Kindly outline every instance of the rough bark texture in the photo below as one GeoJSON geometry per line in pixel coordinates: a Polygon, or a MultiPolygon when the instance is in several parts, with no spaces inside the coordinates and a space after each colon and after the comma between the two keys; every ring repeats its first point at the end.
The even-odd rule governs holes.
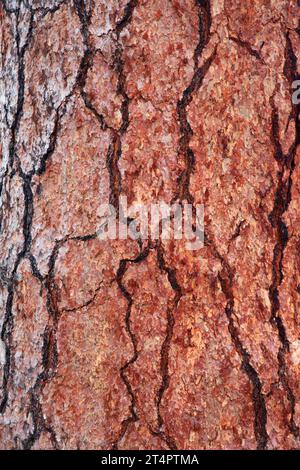
{"type": "Polygon", "coordinates": [[[293,0],[61,0],[1,0],[1,84],[0,329],[0,447],[4,449],[287,449],[300,448],[300,262],[299,247],[300,132],[299,109],[291,103],[292,83],[298,77],[300,64],[299,1],[293,0]],[[99,203],[110,202],[116,206],[119,195],[126,195],[129,202],[186,201],[205,204],[205,247],[198,251],[187,251],[182,241],[136,242],[131,240],[101,241],[95,234],[100,222],[99,203]]]}

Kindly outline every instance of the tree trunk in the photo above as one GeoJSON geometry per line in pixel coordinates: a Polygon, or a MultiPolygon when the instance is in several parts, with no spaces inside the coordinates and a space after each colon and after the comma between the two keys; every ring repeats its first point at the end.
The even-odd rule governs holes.
{"type": "Polygon", "coordinates": [[[47,0],[1,0],[1,17],[0,328],[0,449],[300,449],[300,316],[299,231],[300,141],[299,105],[292,102],[294,82],[299,77],[300,9],[296,1],[236,0],[47,0]],[[111,203],[120,222],[119,197],[126,197],[129,206],[139,202],[148,207],[155,203],[204,205],[205,243],[202,249],[188,250],[184,239],[105,238],[98,235],[103,219],[101,204],[111,203]]]}

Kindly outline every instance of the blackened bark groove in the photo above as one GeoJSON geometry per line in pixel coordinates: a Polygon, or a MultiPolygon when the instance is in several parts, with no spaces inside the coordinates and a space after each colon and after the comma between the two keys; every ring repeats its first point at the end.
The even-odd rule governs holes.
{"type": "MultiPolygon", "coordinates": [[[[280,314],[279,289],[283,281],[283,262],[284,252],[289,241],[289,235],[287,226],[283,219],[285,213],[288,209],[291,199],[291,195],[295,165],[296,152],[300,142],[300,126],[299,113],[300,109],[299,105],[293,105],[291,116],[295,125],[295,138],[287,154],[284,154],[280,140],[279,131],[279,117],[275,103],[276,90],[270,100],[272,112],[272,127],[271,140],[274,150],[274,157],[278,165],[278,179],[273,209],[269,216],[269,220],[275,231],[277,240],[274,247],[273,260],[272,283],[269,289],[269,296],[271,304],[271,323],[276,327],[281,345],[278,354],[278,374],[279,380],[286,394],[290,407],[289,429],[295,438],[299,438],[299,428],[295,422],[295,406],[296,402],[294,394],[289,384],[285,356],[290,350],[289,342],[284,324],[280,314]]],[[[285,57],[284,74],[289,83],[292,93],[292,82],[298,78],[297,69],[297,59],[294,53],[288,32],[286,38],[285,57]]]]}
{"type": "Polygon", "coordinates": [[[258,373],[251,363],[251,357],[249,353],[241,340],[239,331],[234,322],[234,314],[235,302],[233,290],[234,270],[229,264],[225,257],[221,255],[217,249],[213,240],[206,235],[205,239],[205,243],[208,248],[212,250],[213,255],[221,262],[222,269],[218,274],[218,278],[224,295],[226,299],[225,313],[228,321],[228,330],[230,334],[232,342],[237,352],[241,359],[241,368],[247,376],[252,388],[252,396],[254,416],[254,431],[257,443],[257,450],[266,450],[268,442],[268,434],[266,429],[267,421],[267,411],[265,402],[265,398],[262,391],[262,384],[258,373]]]}

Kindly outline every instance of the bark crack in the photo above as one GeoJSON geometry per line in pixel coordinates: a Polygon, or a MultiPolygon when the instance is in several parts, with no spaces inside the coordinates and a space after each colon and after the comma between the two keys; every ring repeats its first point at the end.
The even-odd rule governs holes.
{"type": "Polygon", "coordinates": [[[179,199],[181,202],[185,200],[193,205],[193,197],[190,192],[189,188],[191,175],[194,170],[195,164],[195,156],[193,151],[189,146],[193,131],[188,120],[188,113],[187,108],[193,98],[193,94],[199,90],[202,84],[203,80],[209,69],[216,55],[216,49],[204,63],[202,67],[198,67],[199,59],[210,38],[211,16],[211,12],[210,1],[206,0],[198,0],[199,10],[199,41],[194,52],[194,73],[190,83],[183,93],[181,98],[177,101],[177,114],[180,126],[180,134],[178,154],[183,156],[185,163],[185,167],[179,176],[177,181],[179,188],[173,199],[175,201],[179,199]]]}
{"type": "MultiPolygon", "coordinates": [[[[283,281],[283,264],[284,252],[289,240],[288,228],[283,219],[291,201],[291,195],[293,180],[293,172],[295,168],[295,159],[298,146],[300,142],[300,122],[299,117],[300,105],[293,105],[291,116],[295,124],[295,138],[287,154],[285,155],[282,148],[279,132],[279,119],[278,110],[275,104],[275,95],[277,90],[276,89],[270,99],[272,125],[270,138],[274,149],[274,157],[278,166],[278,177],[274,203],[272,211],[269,215],[269,221],[275,231],[276,237],[276,241],[273,253],[272,282],[269,288],[269,297],[271,305],[271,315],[270,322],[277,330],[281,346],[278,353],[278,374],[279,380],[286,394],[290,407],[289,429],[295,438],[299,438],[299,428],[294,421],[296,400],[293,392],[289,384],[287,376],[285,355],[289,352],[289,342],[283,321],[280,315],[279,289],[283,281]]],[[[292,82],[298,78],[297,67],[297,59],[294,53],[289,34],[287,32],[286,38],[284,74],[292,90],[292,82]]]]}
{"type": "Polygon", "coordinates": [[[166,273],[170,284],[174,292],[174,298],[171,306],[167,306],[167,326],[166,335],[161,350],[161,365],[160,365],[162,380],[161,385],[157,393],[156,401],[159,431],[153,431],[154,434],[160,436],[167,444],[171,450],[177,450],[177,446],[175,440],[170,435],[165,428],[164,421],[162,417],[160,408],[163,397],[170,384],[169,367],[169,353],[173,336],[174,326],[175,324],[174,311],[177,307],[183,294],[183,291],[177,280],[175,268],[168,266],[165,261],[165,257],[161,243],[159,243],[157,247],[157,259],[158,265],[161,271],[166,273]]]}
{"type": "Polygon", "coordinates": [[[117,24],[115,29],[116,39],[116,48],[113,59],[113,68],[117,74],[118,79],[117,86],[117,94],[122,97],[121,111],[122,121],[119,129],[113,131],[113,137],[107,153],[107,167],[110,179],[110,202],[114,207],[119,218],[119,199],[121,192],[121,175],[118,163],[122,155],[122,137],[127,131],[129,124],[129,109],[130,99],[126,91],[126,79],[124,71],[123,49],[120,43],[120,35],[123,30],[131,21],[134,10],[138,3],[137,0],[130,0],[126,6],[123,17],[117,24]]]}
{"type": "Polygon", "coordinates": [[[126,387],[131,400],[130,411],[131,414],[122,422],[121,431],[118,438],[113,444],[113,448],[117,449],[120,442],[127,432],[129,425],[139,420],[135,395],[129,380],[126,374],[127,369],[137,361],[139,354],[137,341],[136,337],[131,328],[131,312],[134,301],[134,299],[130,293],[126,288],[123,281],[124,276],[128,268],[128,265],[132,263],[136,264],[145,260],[152,249],[155,249],[157,254],[157,261],[159,269],[167,274],[168,280],[174,292],[174,297],[172,302],[172,306],[168,306],[167,311],[167,324],[166,335],[161,348],[160,369],[162,380],[156,395],[156,406],[158,429],[154,429],[152,426],[148,425],[149,430],[153,436],[161,438],[168,446],[172,450],[176,450],[177,446],[174,439],[166,431],[160,409],[163,396],[169,385],[170,378],[169,375],[169,354],[175,321],[174,316],[174,310],[177,306],[183,294],[182,289],[178,283],[175,269],[166,265],[163,249],[161,243],[157,243],[146,247],[135,259],[121,259],[116,277],[118,285],[123,295],[127,302],[127,309],[125,319],[125,327],[133,346],[133,356],[120,368],[120,375],[126,387]]]}
{"type": "Polygon", "coordinates": [[[150,247],[148,247],[143,251],[134,259],[121,259],[119,265],[116,276],[117,283],[120,290],[127,303],[127,306],[125,318],[125,328],[131,341],[133,348],[133,355],[120,369],[120,376],[126,387],[131,402],[130,409],[130,414],[126,419],[122,421],[120,434],[117,439],[113,444],[113,449],[118,449],[118,446],[121,440],[125,435],[129,425],[139,420],[137,412],[136,399],[135,395],[129,380],[127,377],[126,373],[129,366],[135,363],[138,357],[137,339],[131,328],[131,311],[134,300],[132,296],[125,286],[123,280],[125,274],[128,268],[129,263],[139,263],[146,259],[150,251],[150,247]]]}
{"type": "Polygon", "coordinates": [[[46,305],[49,317],[47,325],[45,329],[43,338],[42,359],[43,371],[39,374],[35,383],[30,392],[30,408],[28,411],[32,416],[34,429],[27,439],[23,440],[22,444],[24,449],[31,449],[34,444],[39,438],[43,431],[49,433],[53,445],[56,450],[60,447],[54,431],[45,420],[40,401],[40,397],[47,382],[54,377],[58,363],[57,337],[57,333],[60,313],[57,305],[58,299],[58,288],[54,280],[55,272],[55,264],[61,247],[66,242],[68,237],[56,242],[55,246],[51,254],[48,265],[48,272],[43,281],[42,286],[46,291],[46,305]]]}
{"type": "Polygon", "coordinates": [[[8,285],[8,294],[4,318],[1,333],[1,338],[5,345],[5,359],[2,388],[3,390],[3,396],[0,405],[0,413],[4,414],[8,400],[8,389],[10,376],[12,371],[13,361],[11,350],[14,322],[12,308],[13,310],[14,289],[17,271],[22,259],[26,256],[30,249],[31,238],[30,233],[30,229],[32,220],[33,208],[32,203],[31,180],[25,177],[20,167],[15,150],[16,146],[16,139],[23,111],[25,78],[24,71],[25,68],[24,61],[25,54],[33,34],[33,24],[34,16],[31,12],[26,39],[24,45],[20,48],[19,20],[20,10],[20,5],[16,14],[17,18],[15,39],[16,43],[18,62],[18,92],[17,107],[14,119],[11,128],[11,137],[9,147],[9,164],[11,171],[10,177],[13,177],[17,172],[23,183],[24,203],[23,226],[23,235],[24,239],[22,248],[17,255],[16,259],[8,285]],[[13,167],[16,162],[17,170],[13,167]]]}
{"type": "Polygon", "coordinates": [[[214,255],[222,263],[222,270],[219,272],[218,277],[222,290],[227,302],[225,308],[225,312],[228,322],[228,329],[231,339],[236,351],[241,359],[242,369],[247,376],[252,387],[252,398],[254,414],[254,431],[257,443],[257,450],[264,450],[267,448],[268,436],[266,428],[267,422],[267,411],[260,378],[258,373],[251,363],[251,356],[243,344],[233,318],[235,314],[234,309],[235,302],[233,288],[234,271],[233,270],[225,258],[220,254],[212,241],[206,236],[205,242],[207,246],[211,248],[214,255]]]}
{"type": "Polygon", "coordinates": [[[243,40],[238,36],[237,37],[233,36],[229,36],[229,39],[234,42],[238,45],[244,49],[253,57],[265,65],[265,63],[261,56],[260,52],[253,48],[251,44],[247,41],[243,40]]]}
{"type": "Polygon", "coordinates": [[[46,171],[47,163],[50,158],[53,154],[55,150],[58,136],[60,129],[61,121],[67,110],[67,106],[70,100],[78,89],[82,95],[86,81],[88,70],[92,67],[95,50],[90,46],[89,29],[89,25],[91,17],[91,11],[88,13],[86,9],[84,0],[74,0],[74,6],[81,24],[81,30],[84,46],[85,44],[85,50],[81,59],[79,67],[76,75],[75,82],[71,90],[58,107],[55,114],[53,130],[50,135],[49,144],[45,152],[41,158],[38,167],[32,170],[32,174],[41,175],[46,171]]]}

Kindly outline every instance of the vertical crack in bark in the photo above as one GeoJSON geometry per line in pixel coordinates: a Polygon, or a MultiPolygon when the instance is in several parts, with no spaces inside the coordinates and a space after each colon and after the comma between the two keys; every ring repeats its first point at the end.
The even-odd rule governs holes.
{"type": "Polygon", "coordinates": [[[210,38],[210,33],[212,22],[211,9],[210,0],[196,0],[196,4],[198,5],[199,14],[198,12],[199,22],[199,41],[195,50],[194,55],[194,59],[195,69],[199,68],[198,67],[199,59],[205,47],[208,43],[210,38]]]}
{"type": "Polygon", "coordinates": [[[208,43],[210,38],[211,16],[210,1],[206,0],[199,0],[196,2],[199,6],[199,41],[194,52],[194,66],[195,70],[191,82],[184,91],[181,98],[177,101],[177,114],[180,126],[180,136],[178,153],[184,157],[185,164],[185,168],[179,176],[177,181],[179,188],[172,201],[178,200],[182,201],[185,200],[193,205],[193,197],[190,192],[190,178],[195,166],[195,155],[189,144],[193,134],[193,131],[188,120],[187,109],[193,98],[193,94],[198,91],[202,84],[203,80],[209,69],[216,55],[216,49],[203,65],[202,67],[198,67],[199,59],[205,47],[208,43]]]}
{"type": "Polygon", "coordinates": [[[92,9],[91,7],[88,11],[87,6],[89,2],[88,0],[74,0],[73,3],[80,21],[81,25],[81,31],[83,38],[84,43],[87,50],[92,50],[93,48],[91,46],[89,29],[91,18],[92,13],[92,9]]]}
{"type": "Polygon", "coordinates": [[[81,94],[85,85],[88,71],[92,67],[95,50],[90,46],[89,33],[89,25],[91,14],[86,11],[84,0],[74,0],[74,6],[80,21],[81,26],[81,30],[84,46],[85,44],[85,50],[80,62],[74,84],[71,90],[57,108],[55,116],[53,129],[50,136],[48,148],[47,149],[41,158],[39,166],[32,172],[37,175],[42,175],[46,170],[47,162],[53,154],[56,148],[57,139],[60,128],[61,121],[67,110],[67,106],[77,89],[81,94]]]}
{"type": "MultiPolygon", "coordinates": [[[[84,90],[84,83],[81,89],[81,95],[87,108],[96,116],[102,130],[109,128],[112,133],[112,140],[109,146],[107,154],[106,163],[109,174],[110,186],[110,193],[109,202],[114,206],[117,216],[120,217],[119,208],[119,199],[121,192],[121,175],[118,163],[122,153],[122,147],[121,138],[127,130],[129,123],[129,107],[130,99],[126,92],[124,68],[123,53],[123,49],[120,43],[120,35],[123,30],[131,21],[133,12],[138,3],[137,0],[130,0],[126,6],[123,17],[117,24],[113,32],[116,36],[116,48],[113,59],[113,68],[117,74],[117,92],[122,98],[121,112],[122,116],[122,123],[118,130],[108,126],[105,121],[103,116],[98,113],[88,98],[84,90]]],[[[131,311],[133,300],[130,294],[122,283],[123,277],[126,271],[129,260],[123,258],[120,262],[116,278],[119,287],[128,304],[125,319],[125,327],[132,343],[134,352],[132,358],[123,365],[120,370],[120,376],[125,385],[131,400],[130,411],[131,415],[122,422],[120,435],[113,444],[113,448],[118,448],[118,444],[125,434],[130,423],[137,421],[138,417],[136,410],[136,400],[130,383],[126,375],[127,368],[137,360],[138,355],[136,338],[131,330],[130,321],[131,311]]],[[[86,17],[84,10],[83,2],[75,0],[82,23],[87,24],[86,17]]],[[[148,256],[149,247],[135,259],[130,261],[135,263],[140,262],[148,256]]],[[[89,38],[88,27],[83,32],[87,46],[89,43],[89,38]]]]}
{"type": "MultiPolygon", "coordinates": [[[[23,182],[24,204],[23,229],[24,245],[17,257],[8,288],[8,295],[4,320],[1,335],[6,347],[6,359],[4,367],[3,384],[3,396],[0,406],[0,412],[4,414],[8,400],[8,386],[12,367],[11,345],[13,329],[13,316],[12,312],[13,302],[15,277],[20,263],[24,256],[28,257],[34,274],[43,282],[37,268],[37,264],[33,256],[30,252],[31,246],[31,229],[34,209],[33,204],[33,196],[31,186],[31,181],[34,174],[41,175],[46,169],[46,164],[55,149],[60,120],[65,111],[69,100],[77,88],[83,89],[88,71],[92,64],[92,51],[87,47],[80,64],[74,86],[57,110],[53,131],[51,135],[48,148],[42,158],[38,169],[25,174],[22,169],[21,163],[15,151],[16,143],[16,137],[22,115],[24,96],[25,77],[24,72],[25,67],[24,59],[33,31],[34,14],[31,12],[30,22],[26,42],[20,51],[19,46],[20,39],[18,29],[16,34],[17,48],[19,61],[18,70],[19,85],[17,111],[11,130],[11,140],[9,150],[10,164],[11,168],[16,162],[18,174],[23,182]]],[[[30,411],[34,424],[34,430],[28,438],[23,441],[23,448],[31,448],[43,430],[50,432],[53,445],[57,448],[57,443],[53,432],[45,424],[39,399],[39,395],[49,375],[50,365],[54,370],[53,359],[57,352],[55,352],[56,345],[54,335],[57,329],[57,316],[54,304],[54,285],[53,274],[55,259],[58,253],[58,245],[56,244],[50,261],[49,272],[45,285],[47,292],[47,307],[54,320],[49,334],[45,334],[49,359],[43,373],[39,376],[30,396],[30,411]]],[[[86,21],[82,26],[83,35],[86,40],[86,21]]],[[[81,8],[83,2],[78,2],[81,8]]]]}
{"type": "MultiPolygon", "coordinates": [[[[175,269],[167,266],[165,262],[162,246],[159,244],[156,246],[157,252],[157,260],[160,270],[166,273],[170,284],[175,293],[172,306],[167,308],[167,325],[166,336],[163,342],[161,350],[161,360],[160,368],[162,379],[161,385],[156,396],[156,402],[158,429],[153,429],[152,425],[147,427],[153,436],[159,437],[173,450],[177,449],[174,439],[166,432],[160,410],[160,407],[163,396],[169,385],[169,374],[168,370],[169,354],[173,333],[174,325],[174,316],[173,312],[182,296],[182,290],[177,281],[175,269]]],[[[128,268],[128,264],[132,263],[136,264],[141,262],[146,259],[151,249],[156,247],[149,244],[135,259],[121,259],[116,277],[118,285],[123,295],[127,302],[127,307],[125,319],[125,327],[133,346],[133,355],[120,369],[120,375],[126,387],[131,400],[130,410],[131,415],[122,422],[121,431],[119,437],[113,444],[113,448],[117,449],[121,440],[125,435],[129,425],[139,420],[137,412],[136,399],[134,392],[126,374],[128,367],[136,362],[139,355],[136,337],[131,328],[131,311],[134,300],[124,285],[123,278],[128,268]]]]}
{"type": "MultiPolygon", "coordinates": [[[[7,404],[8,396],[8,381],[12,373],[11,366],[11,353],[10,353],[13,329],[13,318],[12,311],[14,292],[13,286],[15,281],[15,276],[20,263],[25,256],[29,259],[32,269],[33,274],[39,279],[42,286],[44,279],[38,271],[36,260],[30,252],[31,246],[31,232],[33,213],[33,196],[31,186],[31,175],[27,175],[22,171],[20,162],[17,156],[16,157],[18,172],[23,181],[24,205],[23,228],[23,234],[24,242],[22,251],[18,255],[17,260],[9,287],[9,293],[6,312],[7,316],[4,323],[2,334],[2,339],[6,339],[7,350],[8,354],[6,359],[4,381],[3,387],[4,391],[4,396],[0,410],[4,412],[7,404]]],[[[26,439],[22,443],[25,449],[30,448],[38,438],[43,429],[50,434],[53,445],[57,448],[54,432],[45,424],[39,399],[40,383],[44,377],[44,373],[39,375],[33,390],[29,392],[30,398],[30,407],[28,411],[32,416],[34,427],[33,433],[26,439]]],[[[50,273],[52,276],[52,263],[50,273]]]]}
{"type": "MultiPolygon", "coordinates": [[[[48,273],[46,277],[41,281],[47,293],[47,299],[46,303],[49,316],[49,322],[44,333],[43,356],[43,371],[38,377],[35,384],[30,393],[30,412],[32,416],[34,427],[33,432],[22,443],[24,449],[30,449],[38,439],[43,431],[48,432],[50,436],[54,448],[58,448],[58,443],[54,431],[46,423],[44,418],[40,401],[40,396],[47,381],[54,376],[58,361],[57,341],[56,337],[58,328],[59,314],[57,303],[58,289],[54,280],[54,276],[55,264],[60,248],[69,237],[56,242],[49,260],[48,273]]],[[[66,110],[68,102],[76,89],[82,90],[85,84],[88,70],[92,65],[93,57],[93,52],[89,47],[88,25],[90,17],[87,15],[84,2],[75,0],[74,4],[81,23],[83,39],[86,48],[79,67],[74,85],[71,91],[57,109],[53,130],[50,139],[48,148],[41,160],[39,168],[35,170],[29,175],[23,175],[23,179],[24,183],[31,179],[33,174],[41,175],[46,169],[46,163],[55,150],[60,121],[66,110]]],[[[30,219],[30,225],[27,221],[26,231],[23,236],[31,243],[31,228],[33,209],[31,186],[25,186],[27,190],[27,196],[24,198],[31,201],[31,212],[26,211],[26,220],[30,219]]],[[[31,265],[38,278],[41,278],[32,255],[30,255],[31,265]]]]}
{"type": "Polygon", "coordinates": [[[93,56],[94,52],[89,49],[86,49],[80,63],[79,67],[73,88],[60,104],[56,111],[53,129],[50,136],[49,143],[47,149],[40,159],[40,163],[38,167],[34,170],[32,174],[41,175],[46,171],[47,163],[50,158],[53,154],[56,148],[57,139],[59,134],[61,121],[67,110],[67,106],[70,100],[73,96],[77,89],[81,90],[84,87],[87,75],[89,69],[92,65],[93,61],[93,56]]]}
{"type": "Polygon", "coordinates": [[[34,15],[31,11],[26,40],[21,48],[20,47],[19,17],[20,15],[21,4],[19,4],[16,14],[17,19],[16,24],[16,35],[15,37],[18,61],[18,80],[17,103],[17,107],[15,115],[11,128],[11,138],[9,146],[9,164],[12,169],[14,161],[16,142],[16,138],[19,128],[21,119],[23,112],[24,97],[25,85],[25,54],[29,46],[32,37],[33,31],[33,25],[34,15]]]}
{"type": "Polygon", "coordinates": [[[180,300],[183,295],[182,289],[177,280],[175,267],[174,269],[166,265],[163,249],[160,242],[157,247],[157,259],[158,265],[161,271],[166,273],[170,284],[174,292],[174,298],[172,302],[172,306],[167,306],[167,324],[166,335],[161,348],[161,362],[160,367],[162,379],[161,385],[157,393],[156,400],[158,423],[159,431],[152,430],[153,434],[158,436],[165,441],[171,450],[176,450],[177,446],[175,441],[166,430],[164,424],[160,409],[163,396],[169,386],[170,379],[169,372],[169,355],[173,334],[175,322],[174,315],[174,311],[177,307],[180,300]]]}
{"type": "MultiPolygon", "coordinates": [[[[126,79],[124,71],[123,49],[120,43],[120,35],[123,30],[131,21],[133,12],[138,3],[137,0],[130,0],[125,8],[123,18],[117,23],[115,29],[111,31],[112,39],[115,43],[116,48],[112,58],[113,59],[112,68],[117,73],[117,94],[122,97],[121,112],[122,118],[122,122],[118,130],[108,125],[103,115],[98,112],[87,95],[83,86],[81,90],[81,95],[85,105],[94,115],[99,122],[101,130],[110,130],[112,134],[112,138],[107,152],[106,161],[106,165],[109,175],[110,192],[109,203],[115,208],[117,216],[119,217],[119,199],[121,192],[121,175],[118,163],[122,153],[122,144],[121,140],[129,125],[129,107],[130,99],[127,93],[125,83],[126,79]]],[[[79,0],[75,0],[81,20],[84,24],[87,24],[86,14],[84,12],[84,3],[79,0]]],[[[82,29],[86,44],[90,44],[88,28],[82,29]]],[[[93,55],[95,54],[95,50],[93,50],[93,55]]]]}
{"type": "Polygon", "coordinates": [[[31,242],[30,229],[33,211],[32,203],[31,180],[24,177],[24,173],[20,170],[20,166],[16,160],[16,140],[23,111],[25,79],[25,66],[24,61],[26,50],[28,49],[33,32],[33,24],[34,16],[31,12],[26,39],[20,50],[20,38],[19,25],[20,5],[16,14],[17,18],[16,27],[16,35],[15,39],[16,43],[18,62],[18,90],[17,107],[14,119],[11,128],[11,138],[9,146],[9,165],[11,169],[10,177],[13,177],[17,171],[23,182],[24,203],[23,226],[23,235],[24,239],[23,246],[16,259],[8,285],[8,294],[4,319],[1,332],[1,338],[5,345],[5,361],[3,375],[2,391],[3,395],[0,404],[0,413],[4,413],[8,402],[8,390],[9,382],[12,366],[12,356],[11,351],[13,328],[14,324],[13,313],[14,286],[16,281],[16,274],[19,266],[22,260],[29,251],[31,242]],[[15,161],[17,164],[17,170],[13,168],[15,161]]]}
{"type": "Polygon", "coordinates": [[[228,329],[231,339],[236,351],[241,359],[243,372],[246,374],[252,387],[252,398],[254,414],[254,432],[258,450],[263,450],[267,448],[268,441],[269,437],[266,429],[268,416],[264,395],[262,391],[262,385],[258,373],[251,363],[251,356],[243,344],[239,334],[238,328],[235,326],[233,318],[235,314],[234,309],[234,303],[233,284],[234,274],[233,270],[224,257],[218,251],[212,240],[205,234],[205,245],[212,250],[213,256],[221,262],[223,270],[219,272],[218,276],[222,291],[227,301],[225,309],[225,313],[228,321],[228,329]]]}
{"type": "Polygon", "coordinates": [[[126,79],[124,71],[123,48],[120,43],[120,35],[124,28],[128,26],[132,18],[133,12],[138,3],[137,0],[130,0],[126,6],[123,17],[116,25],[115,31],[116,37],[116,48],[113,59],[113,68],[117,75],[117,94],[122,97],[121,112],[122,118],[122,122],[118,130],[113,130],[113,137],[107,153],[107,167],[110,179],[110,202],[114,207],[118,217],[119,215],[119,197],[121,193],[121,175],[118,163],[122,153],[122,137],[128,129],[129,123],[129,107],[130,99],[126,91],[126,79]]]}
{"type": "Polygon", "coordinates": [[[238,330],[233,321],[235,300],[234,302],[233,286],[234,272],[224,257],[220,254],[212,241],[206,236],[205,241],[206,245],[211,248],[214,256],[219,259],[222,265],[222,271],[219,272],[218,276],[221,286],[223,292],[227,301],[225,309],[225,313],[228,321],[228,330],[230,334],[232,342],[237,352],[241,359],[242,365],[242,369],[247,376],[252,387],[252,396],[254,415],[254,431],[257,443],[257,450],[263,450],[267,448],[268,436],[266,428],[267,422],[267,411],[264,396],[262,390],[262,385],[258,373],[251,363],[251,356],[243,344],[239,334],[238,330]]]}
{"type": "Polygon", "coordinates": [[[120,137],[117,132],[114,132],[112,140],[109,146],[106,158],[106,164],[109,175],[110,189],[109,202],[115,209],[117,217],[120,217],[119,198],[121,191],[121,176],[118,164],[119,159],[121,158],[122,150],[121,145],[121,141],[120,137]]]}
{"type": "MultiPolygon", "coordinates": [[[[290,407],[289,429],[295,438],[299,438],[299,428],[294,421],[296,400],[287,378],[285,354],[289,352],[289,342],[283,321],[280,315],[279,289],[283,280],[283,262],[284,252],[289,240],[288,228],[283,219],[285,213],[288,209],[291,199],[291,194],[295,164],[296,151],[300,142],[300,124],[299,115],[300,105],[294,105],[292,111],[291,116],[295,124],[295,138],[287,154],[284,154],[280,140],[278,110],[275,104],[276,88],[274,93],[270,99],[270,103],[272,111],[271,117],[272,121],[271,136],[271,140],[274,150],[274,157],[278,165],[278,179],[273,209],[269,216],[269,220],[275,231],[277,240],[274,247],[272,273],[272,283],[269,288],[269,297],[271,304],[271,316],[270,321],[276,327],[281,345],[278,354],[278,376],[281,384],[286,394],[290,407]]],[[[298,78],[297,69],[297,59],[294,53],[291,41],[288,32],[286,38],[284,74],[290,85],[292,93],[292,82],[298,78]]]]}
{"type": "MultiPolygon", "coordinates": [[[[24,449],[31,449],[34,444],[39,438],[43,431],[49,434],[54,449],[59,449],[59,442],[53,429],[46,421],[43,414],[42,406],[40,402],[40,397],[46,384],[55,376],[58,364],[57,334],[59,325],[60,313],[58,306],[59,290],[55,282],[55,266],[58,255],[61,248],[67,241],[71,240],[85,242],[95,239],[98,235],[95,233],[80,236],[75,236],[71,237],[67,236],[60,240],[57,240],[49,259],[47,275],[44,277],[37,271],[35,259],[30,254],[31,264],[35,272],[36,277],[40,280],[42,289],[46,290],[46,303],[47,311],[49,316],[48,323],[44,331],[43,339],[42,360],[43,371],[39,375],[35,383],[30,392],[30,407],[29,412],[32,416],[34,428],[32,433],[22,443],[24,449]]],[[[86,307],[93,301],[100,287],[95,290],[95,296],[85,303],[86,307]]]]}
{"type": "MultiPolygon", "coordinates": [[[[116,210],[117,217],[123,216],[120,212],[119,203],[119,199],[121,192],[121,175],[119,167],[119,161],[122,155],[122,137],[128,129],[129,123],[129,109],[130,99],[126,91],[126,79],[124,71],[123,48],[120,43],[120,35],[123,30],[131,21],[134,10],[138,3],[137,0],[130,0],[126,6],[122,19],[118,22],[114,31],[116,35],[116,47],[113,59],[113,68],[117,75],[117,94],[122,97],[121,111],[122,121],[118,130],[110,128],[112,132],[112,140],[109,146],[106,161],[110,182],[110,194],[109,201],[116,210]]],[[[113,444],[113,448],[117,449],[121,440],[125,435],[130,424],[139,420],[136,404],[136,397],[126,373],[129,366],[135,363],[138,357],[137,340],[131,329],[131,311],[133,303],[133,298],[123,284],[123,278],[130,262],[138,263],[144,260],[149,254],[150,247],[148,247],[133,260],[123,259],[120,262],[116,277],[119,288],[127,303],[127,307],[125,319],[125,327],[133,346],[133,355],[120,369],[120,376],[126,387],[131,402],[130,409],[130,415],[122,422],[120,434],[117,439],[113,444]]],[[[131,221],[127,219],[127,224],[131,221]]]]}
{"type": "Polygon", "coordinates": [[[49,260],[48,267],[48,272],[43,280],[42,285],[46,291],[46,305],[49,316],[49,320],[44,332],[42,355],[42,359],[43,371],[39,374],[35,383],[30,392],[30,412],[32,416],[34,429],[27,439],[23,440],[22,444],[24,449],[31,449],[34,444],[39,438],[43,431],[49,433],[54,448],[58,450],[59,446],[54,430],[47,424],[43,415],[42,406],[40,402],[40,396],[46,384],[55,374],[58,362],[57,338],[57,334],[59,318],[59,312],[57,304],[58,298],[58,288],[55,283],[54,277],[55,273],[55,265],[60,249],[67,239],[65,238],[56,243],[49,260]]]}
{"type": "Polygon", "coordinates": [[[125,328],[131,341],[133,348],[133,355],[120,369],[120,376],[126,387],[131,402],[130,409],[130,416],[123,420],[121,426],[121,431],[117,439],[113,444],[113,449],[118,449],[119,443],[126,433],[129,425],[139,420],[137,412],[136,399],[135,395],[129,380],[127,377],[126,373],[129,366],[135,363],[138,357],[137,341],[136,337],[131,328],[131,311],[134,300],[132,296],[126,288],[123,282],[124,276],[128,268],[128,263],[139,263],[146,259],[150,251],[150,247],[148,247],[143,251],[134,259],[122,259],[120,261],[116,276],[117,283],[120,290],[127,303],[127,306],[125,318],[125,328]]]}
{"type": "MultiPolygon", "coordinates": [[[[199,10],[199,40],[194,52],[194,73],[190,83],[183,93],[181,98],[178,100],[176,109],[180,127],[180,134],[178,154],[184,156],[185,168],[179,176],[177,182],[179,187],[173,198],[173,202],[179,199],[181,203],[185,200],[193,205],[193,198],[189,190],[191,173],[194,171],[195,157],[193,152],[189,145],[193,132],[188,120],[187,109],[193,98],[193,94],[199,90],[205,77],[216,54],[216,49],[202,67],[198,67],[199,59],[210,38],[210,30],[212,22],[210,0],[196,0],[199,10]]],[[[152,434],[158,436],[165,441],[171,450],[176,450],[177,446],[175,441],[166,431],[160,409],[163,396],[169,386],[169,355],[173,334],[175,320],[174,319],[174,310],[177,306],[183,294],[182,289],[177,281],[175,269],[167,266],[165,262],[163,250],[161,243],[157,244],[157,259],[159,268],[166,273],[170,284],[175,293],[173,301],[173,306],[167,308],[167,327],[166,336],[163,342],[161,350],[161,363],[160,367],[161,371],[162,381],[156,397],[157,417],[159,430],[155,430],[151,429],[152,434]]]]}

